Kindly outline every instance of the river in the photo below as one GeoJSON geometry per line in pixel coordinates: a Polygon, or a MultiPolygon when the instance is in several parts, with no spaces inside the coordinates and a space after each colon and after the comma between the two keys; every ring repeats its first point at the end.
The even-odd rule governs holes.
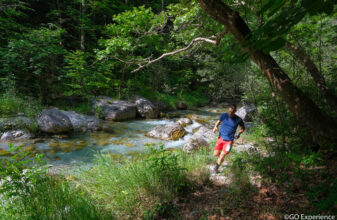
{"type": "MultiPolygon", "coordinates": [[[[70,166],[78,164],[90,164],[95,155],[108,153],[110,155],[117,158],[122,155],[131,158],[135,155],[145,151],[148,146],[155,146],[164,145],[165,148],[181,148],[193,133],[193,130],[205,123],[214,124],[219,117],[226,109],[204,107],[196,110],[175,111],[169,113],[170,117],[163,119],[153,119],[149,120],[141,119],[118,122],[108,122],[112,128],[112,132],[108,133],[104,132],[95,132],[80,134],[75,134],[68,136],[58,136],[41,138],[38,141],[22,143],[15,143],[16,146],[21,146],[27,151],[31,151],[34,153],[43,153],[47,163],[53,166],[70,166]],[[178,119],[186,116],[193,118],[193,124],[184,128],[189,133],[177,141],[166,141],[150,138],[144,135],[158,125],[164,125],[170,123],[174,123],[178,119]]],[[[0,148],[4,150],[8,150],[8,143],[0,143],[0,148]]]]}

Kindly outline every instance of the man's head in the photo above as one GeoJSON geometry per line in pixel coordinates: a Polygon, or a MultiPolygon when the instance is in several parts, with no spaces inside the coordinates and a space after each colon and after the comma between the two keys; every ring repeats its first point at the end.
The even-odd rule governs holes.
{"type": "Polygon", "coordinates": [[[236,110],[236,106],[234,105],[229,105],[228,110],[228,114],[230,117],[234,117],[236,110]]]}

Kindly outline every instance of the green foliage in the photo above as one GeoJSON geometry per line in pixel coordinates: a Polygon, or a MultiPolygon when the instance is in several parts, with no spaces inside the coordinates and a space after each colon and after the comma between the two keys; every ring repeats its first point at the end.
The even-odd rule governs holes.
{"type": "Polygon", "coordinates": [[[335,214],[336,214],[336,210],[335,207],[337,204],[337,179],[333,179],[335,180],[328,181],[324,183],[322,183],[318,186],[310,189],[309,190],[307,194],[309,198],[311,201],[320,212],[329,212],[335,214]]]}
{"type": "Polygon", "coordinates": [[[111,71],[102,69],[103,68],[99,69],[96,65],[91,64],[93,58],[91,54],[87,53],[78,50],[68,54],[65,59],[66,67],[66,78],[65,76],[66,83],[65,83],[68,87],[67,91],[63,94],[68,95],[75,95],[85,97],[89,97],[93,95],[105,94],[109,94],[108,89],[115,83],[113,79],[111,71]]]}
{"type": "Polygon", "coordinates": [[[87,194],[78,190],[74,186],[63,179],[47,175],[47,169],[41,155],[35,155],[32,159],[29,152],[24,151],[10,144],[10,151],[14,154],[8,159],[3,159],[0,168],[0,177],[2,180],[0,190],[0,215],[6,219],[103,219],[112,218],[108,213],[100,213],[99,210],[90,199],[87,194]]]}
{"type": "Polygon", "coordinates": [[[298,24],[307,14],[311,15],[315,15],[324,13],[331,14],[335,5],[335,1],[330,0],[326,1],[314,1],[310,0],[296,1],[288,1],[284,0],[278,1],[274,1],[270,0],[265,3],[262,8],[258,13],[259,17],[265,15],[266,22],[257,29],[252,33],[253,39],[256,43],[256,47],[263,50],[267,52],[274,51],[278,50],[284,46],[286,37],[289,33],[292,27],[298,24]]]}
{"type": "Polygon", "coordinates": [[[1,0],[0,3],[0,18],[1,22],[0,31],[0,49],[1,51],[2,47],[6,47],[7,44],[9,40],[20,36],[20,34],[26,30],[25,26],[19,21],[22,19],[28,18],[26,13],[31,10],[26,2],[19,0],[1,0]]]}
{"type": "Polygon", "coordinates": [[[43,106],[40,101],[28,96],[19,95],[12,89],[11,89],[6,92],[0,95],[0,117],[17,116],[15,115],[22,114],[29,117],[34,117],[43,110],[43,106]]]}
{"type": "Polygon", "coordinates": [[[84,187],[103,206],[106,211],[114,213],[120,217],[127,215],[134,218],[137,217],[151,218],[155,215],[167,215],[160,217],[165,218],[169,216],[174,216],[175,212],[171,212],[176,208],[171,204],[179,195],[187,193],[194,184],[194,178],[190,177],[194,175],[200,176],[200,168],[203,168],[209,160],[210,156],[209,152],[202,151],[192,155],[188,155],[180,151],[169,151],[161,147],[157,149],[150,148],[147,154],[139,156],[134,160],[122,160],[118,163],[111,157],[104,155],[98,158],[93,167],[89,170],[85,170],[77,177],[81,187],[84,187]]]}
{"type": "Polygon", "coordinates": [[[62,61],[60,60],[65,52],[63,47],[59,44],[62,42],[61,37],[63,30],[52,25],[49,27],[42,27],[36,30],[32,30],[22,36],[22,39],[13,39],[9,41],[6,51],[3,51],[3,57],[4,63],[2,67],[2,72],[14,76],[16,88],[18,92],[36,96],[37,93],[41,100],[46,101],[55,90],[57,89],[51,85],[60,80],[59,77],[62,61]]]}

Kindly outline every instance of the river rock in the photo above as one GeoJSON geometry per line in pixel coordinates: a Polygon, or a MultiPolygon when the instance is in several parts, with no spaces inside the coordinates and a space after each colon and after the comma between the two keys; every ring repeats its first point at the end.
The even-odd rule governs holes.
{"type": "Polygon", "coordinates": [[[22,130],[10,130],[12,131],[7,131],[2,134],[0,140],[3,141],[17,141],[29,139],[34,138],[34,135],[28,132],[26,132],[22,130]]]}
{"type": "Polygon", "coordinates": [[[176,108],[180,110],[186,110],[187,109],[187,105],[182,101],[178,101],[177,105],[176,103],[176,108]]]}
{"type": "Polygon", "coordinates": [[[187,134],[186,130],[178,123],[173,123],[171,124],[158,126],[146,134],[147,136],[164,140],[177,140],[187,134]]]}
{"type": "Polygon", "coordinates": [[[17,117],[0,118],[0,131],[11,130],[26,128],[28,127],[35,122],[36,122],[36,120],[32,118],[23,116],[15,116],[17,117]]]}
{"type": "Polygon", "coordinates": [[[62,111],[69,119],[75,132],[82,132],[93,131],[102,130],[103,124],[103,120],[101,120],[97,118],[94,116],[90,116],[79,114],[75,112],[71,111],[62,111]]]}
{"type": "Polygon", "coordinates": [[[181,118],[178,120],[176,121],[184,127],[193,123],[193,121],[189,118],[181,118]]]}
{"type": "Polygon", "coordinates": [[[235,151],[240,152],[244,151],[248,152],[252,152],[257,151],[257,150],[253,143],[245,143],[247,144],[242,144],[234,145],[234,147],[235,151]]]}
{"type": "Polygon", "coordinates": [[[210,127],[205,126],[202,126],[193,134],[192,138],[199,139],[197,138],[202,138],[206,140],[208,142],[212,140],[215,136],[215,135],[210,127]]]}
{"type": "Polygon", "coordinates": [[[188,153],[192,153],[191,152],[198,149],[202,147],[206,147],[208,146],[208,142],[204,139],[203,138],[195,139],[192,138],[188,140],[183,146],[182,150],[188,153]]]}
{"type": "Polygon", "coordinates": [[[214,134],[211,128],[205,126],[201,126],[191,137],[184,145],[182,149],[184,151],[189,153],[200,148],[204,146],[208,146],[210,141],[214,138],[214,134]]]}
{"type": "Polygon", "coordinates": [[[256,112],[256,107],[252,104],[245,104],[245,105],[238,109],[236,113],[234,113],[245,121],[251,121],[252,119],[253,114],[256,112]]]}
{"type": "Polygon", "coordinates": [[[139,115],[144,118],[158,118],[159,112],[156,106],[151,102],[145,98],[143,97],[138,96],[134,96],[131,98],[132,102],[136,105],[138,115],[139,115]]]}
{"type": "Polygon", "coordinates": [[[57,133],[63,133],[68,132],[73,130],[73,127],[71,122],[69,118],[63,111],[56,109],[47,109],[43,111],[42,112],[38,118],[38,126],[41,131],[48,133],[56,134],[57,133]]]}
{"type": "Polygon", "coordinates": [[[102,118],[106,120],[119,121],[130,119],[134,119],[136,116],[137,110],[136,106],[132,103],[125,101],[115,101],[109,97],[103,96],[98,96],[93,99],[93,109],[96,115],[100,118],[102,118]]]}

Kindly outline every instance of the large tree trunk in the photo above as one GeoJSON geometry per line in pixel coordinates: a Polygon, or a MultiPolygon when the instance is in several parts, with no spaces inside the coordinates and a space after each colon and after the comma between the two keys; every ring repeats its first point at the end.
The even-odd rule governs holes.
{"type": "Polygon", "coordinates": [[[257,64],[273,86],[277,89],[285,103],[301,124],[305,125],[313,136],[313,140],[322,147],[328,142],[337,143],[337,122],[332,118],[322,112],[315,103],[293,84],[291,80],[286,73],[282,70],[273,57],[259,49],[253,48],[247,40],[251,31],[247,25],[243,20],[238,13],[233,10],[220,0],[197,0],[201,6],[213,19],[222,24],[232,33],[235,38],[242,46],[244,51],[249,54],[250,58],[257,64]]]}
{"type": "Polygon", "coordinates": [[[316,86],[318,87],[322,94],[325,100],[325,101],[334,112],[337,113],[337,98],[333,93],[327,86],[325,80],[323,76],[317,68],[313,61],[311,60],[309,56],[305,51],[300,45],[294,45],[287,41],[286,43],[286,47],[293,53],[306,69],[307,71],[311,76],[315,82],[316,86]]]}

